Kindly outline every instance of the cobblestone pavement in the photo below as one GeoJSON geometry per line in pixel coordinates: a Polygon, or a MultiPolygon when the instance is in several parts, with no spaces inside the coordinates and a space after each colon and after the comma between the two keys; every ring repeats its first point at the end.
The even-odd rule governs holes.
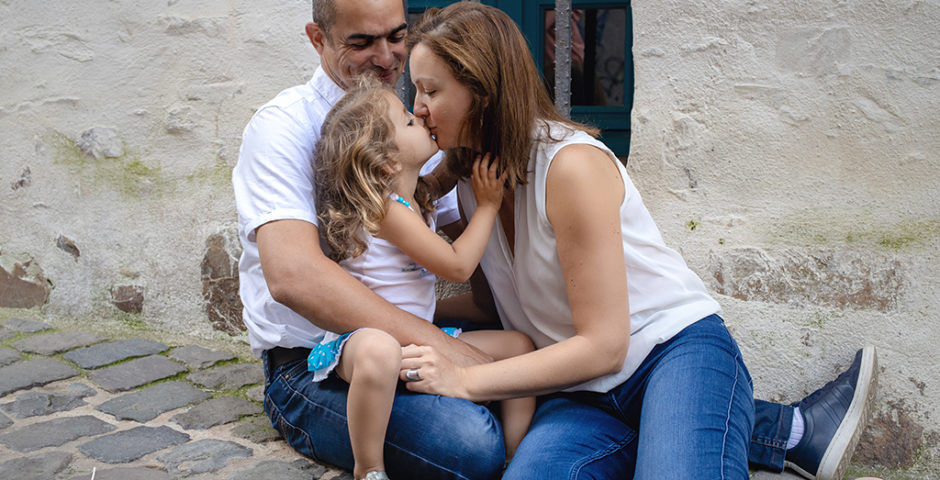
{"type": "Polygon", "coordinates": [[[88,331],[55,328],[46,322],[13,318],[0,323],[0,479],[110,480],[215,479],[243,480],[352,479],[350,474],[313,461],[294,452],[273,429],[261,408],[263,376],[260,361],[242,360],[234,354],[196,344],[170,345],[143,338],[112,338],[88,331]]]}
{"type": "MultiPolygon", "coordinates": [[[[12,317],[0,322],[0,480],[92,480],[125,480],[212,479],[235,480],[353,480],[351,474],[300,455],[290,448],[272,427],[262,409],[263,375],[260,362],[252,357],[243,343],[225,342],[226,348],[212,348],[213,342],[177,335],[164,334],[172,340],[155,341],[150,331],[138,339],[134,329],[103,328],[112,334],[100,334],[75,325],[12,317]]],[[[792,473],[752,472],[751,480],[792,480],[802,478],[792,473]]],[[[884,478],[909,479],[906,475],[882,474],[884,478]]]]}

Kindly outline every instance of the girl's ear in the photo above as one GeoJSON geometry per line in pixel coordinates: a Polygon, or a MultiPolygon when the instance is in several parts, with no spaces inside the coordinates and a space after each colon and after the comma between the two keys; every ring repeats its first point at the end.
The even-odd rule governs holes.
{"type": "Polygon", "coordinates": [[[383,164],[381,168],[383,172],[390,176],[396,175],[401,172],[402,168],[401,164],[396,160],[393,159],[383,164]]]}

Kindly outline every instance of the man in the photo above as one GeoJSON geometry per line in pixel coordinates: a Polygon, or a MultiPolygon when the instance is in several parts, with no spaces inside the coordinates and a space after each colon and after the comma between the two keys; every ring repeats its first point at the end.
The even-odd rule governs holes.
{"type": "MultiPolygon", "coordinates": [[[[239,266],[244,314],[253,353],[264,359],[266,379],[264,406],[274,425],[291,445],[301,453],[351,470],[353,462],[345,419],[346,384],[335,377],[313,384],[306,370],[306,346],[313,345],[326,329],[344,333],[366,325],[389,332],[403,344],[433,344],[460,363],[488,361],[489,357],[440,331],[437,327],[386,302],[325,257],[319,244],[314,199],[312,157],[323,119],[357,74],[372,74],[391,86],[400,78],[406,56],[404,11],[400,0],[314,0],[314,22],[306,26],[307,35],[320,56],[321,64],[308,84],[288,89],[257,111],[245,130],[239,160],[233,174],[243,253],[239,266]]],[[[492,478],[504,464],[502,433],[495,417],[484,407],[459,399],[445,399],[402,392],[395,400],[387,434],[386,465],[391,478],[492,478]]],[[[439,224],[454,223],[458,218],[453,197],[440,204],[439,224]]]]}
{"type": "MultiPolygon", "coordinates": [[[[287,89],[257,111],[245,129],[240,155],[233,177],[243,252],[239,266],[244,316],[253,353],[263,359],[266,379],[264,408],[283,437],[300,453],[350,470],[354,464],[346,424],[346,383],[334,377],[315,384],[306,369],[307,346],[315,344],[325,330],[345,332],[364,327],[381,328],[403,344],[431,345],[460,365],[491,360],[483,353],[442,333],[437,327],[395,307],[366,288],[323,254],[319,243],[313,185],[312,157],[325,115],[357,75],[370,73],[391,86],[400,77],[407,53],[404,41],[407,27],[401,0],[313,0],[313,22],[306,25],[306,33],[320,57],[320,66],[307,84],[287,89]]],[[[385,460],[391,478],[494,478],[504,464],[502,433],[497,420],[486,408],[464,400],[415,394],[401,388],[395,399],[386,437],[385,460]]],[[[783,470],[788,439],[801,455],[788,459],[809,477],[850,455],[865,416],[854,412],[867,401],[866,389],[874,382],[873,352],[866,351],[845,374],[802,402],[803,415],[794,415],[794,408],[759,401],[751,460],[768,469],[783,470]],[[804,417],[806,434],[799,440],[804,417]]],[[[453,193],[439,204],[439,222],[448,233],[460,230],[453,193]]]]}

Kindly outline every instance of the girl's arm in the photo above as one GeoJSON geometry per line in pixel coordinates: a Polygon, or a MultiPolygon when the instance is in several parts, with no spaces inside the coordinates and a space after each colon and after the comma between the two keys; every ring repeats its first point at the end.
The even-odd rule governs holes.
{"type": "Polygon", "coordinates": [[[406,384],[410,390],[465,398],[473,401],[494,400],[550,393],[619,371],[625,358],[629,343],[629,305],[627,295],[627,274],[624,260],[619,209],[624,197],[623,181],[616,167],[605,153],[591,146],[572,145],[564,148],[558,153],[548,172],[546,199],[547,214],[556,236],[558,256],[565,281],[575,334],[569,338],[531,353],[491,363],[463,368],[454,365],[429,346],[407,346],[403,351],[402,371],[418,367],[422,380],[406,384]]]}
{"type": "Polygon", "coordinates": [[[472,181],[474,193],[478,203],[478,207],[461,235],[450,244],[428,228],[421,218],[406,207],[393,201],[388,200],[388,211],[377,236],[391,242],[419,264],[436,275],[445,279],[458,282],[465,282],[473,273],[483,254],[502,199],[504,178],[496,177],[496,162],[490,164],[488,155],[483,158],[478,157],[474,163],[472,181]]]}

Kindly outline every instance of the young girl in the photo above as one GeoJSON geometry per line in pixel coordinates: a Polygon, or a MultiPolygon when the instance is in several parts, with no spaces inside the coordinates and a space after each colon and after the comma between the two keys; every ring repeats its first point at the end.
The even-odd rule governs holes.
{"type": "MultiPolygon", "coordinates": [[[[505,177],[497,177],[496,164],[489,157],[477,158],[473,166],[472,185],[478,205],[463,234],[450,244],[437,235],[432,200],[448,188],[438,186],[450,182],[418,176],[422,167],[438,150],[436,142],[420,120],[412,115],[390,89],[368,82],[348,92],[332,109],[323,125],[315,160],[315,173],[319,229],[328,244],[324,250],[345,269],[386,300],[431,322],[435,306],[435,274],[451,281],[465,282],[475,269],[484,251],[501,202],[505,177]]],[[[314,381],[323,381],[333,369],[349,386],[347,406],[350,439],[355,463],[353,472],[356,479],[382,479],[386,477],[383,456],[384,438],[400,371],[401,346],[393,336],[379,330],[365,328],[342,334],[329,334],[309,353],[308,370],[315,372],[314,381]]],[[[528,336],[512,331],[480,331],[461,333],[457,328],[444,330],[499,360],[534,350],[528,336]]],[[[526,432],[535,407],[534,397],[502,401],[501,412],[508,460],[526,432]]],[[[421,381],[420,369],[412,369],[402,375],[407,381],[421,381]]]]}

